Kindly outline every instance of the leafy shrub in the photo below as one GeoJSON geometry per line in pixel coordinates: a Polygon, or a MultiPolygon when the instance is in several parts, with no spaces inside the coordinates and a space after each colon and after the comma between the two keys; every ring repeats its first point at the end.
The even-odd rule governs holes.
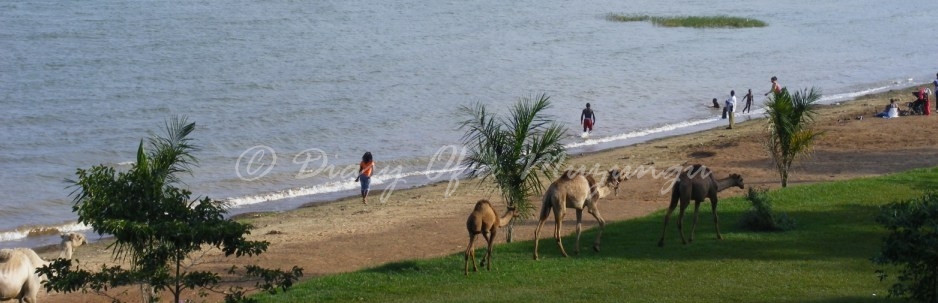
{"type": "MultiPolygon", "coordinates": [[[[895,284],[889,289],[889,296],[902,297],[918,302],[938,302],[938,192],[927,192],[921,198],[891,203],[882,207],[880,214],[876,217],[876,222],[886,227],[890,232],[883,240],[882,252],[871,260],[876,264],[886,266],[894,266],[901,268],[895,284]]],[[[881,281],[887,278],[886,269],[877,269],[877,273],[881,281]]]]}
{"type": "Polygon", "coordinates": [[[777,214],[773,211],[770,199],[767,194],[767,190],[763,189],[754,189],[750,186],[746,198],[752,203],[752,207],[741,217],[739,223],[742,228],[755,231],[781,231],[790,230],[795,228],[795,222],[786,213],[777,214]]]}

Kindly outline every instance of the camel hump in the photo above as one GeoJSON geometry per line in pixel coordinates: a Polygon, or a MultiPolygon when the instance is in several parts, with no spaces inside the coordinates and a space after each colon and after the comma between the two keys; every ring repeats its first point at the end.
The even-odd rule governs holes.
{"type": "Polygon", "coordinates": [[[700,164],[694,164],[694,165],[687,167],[683,169],[685,176],[691,179],[706,179],[712,175],[712,171],[707,166],[700,164]]]}
{"type": "Polygon", "coordinates": [[[559,178],[559,180],[570,180],[575,176],[577,175],[576,171],[572,170],[567,170],[563,172],[559,178]]]}
{"type": "Polygon", "coordinates": [[[486,208],[493,208],[491,204],[488,200],[482,199],[477,202],[474,208],[475,211],[481,211],[485,209],[486,208]]]}

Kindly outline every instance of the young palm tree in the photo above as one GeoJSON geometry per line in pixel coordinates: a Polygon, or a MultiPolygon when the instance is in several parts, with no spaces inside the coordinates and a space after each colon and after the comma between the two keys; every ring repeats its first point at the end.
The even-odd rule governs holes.
{"type": "Polygon", "coordinates": [[[767,103],[766,115],[768,116],[769,129],[770,133],[768,138],[767,147],[769,152],[775,163],[781,178],[782,187],[787,187],[791,165],[798,156],[809,156],[810,148],[814,142],[822,133],[811,128],[811,124],[816,113],[816,103],[821,97],[820,92],[814,88],[797,91],[793,94],[789,93],[786,87],[779,92],[774,93],[767,103]]]}
{"type": "MultiPolygon", "coordinates": [[[[478,103],[472,107],[463,106],[459,110],[469,118],[461,122],[460,129],[467,130],[462,139],[469,152],[463,162],[467,169],[470,177],[481,177],[482,181],[493,178],[508,206],[516,208],[524,219],[533,215],[534,207],[526,197],[543,192],[543,178],[552,178],[551,172],[563,162],[565,157],[565,148],[560,142],[566,132],[566,128],[543,114],[551,105],[548,95],[542,94],[533,98],[523,97],[512,107],[507,117],[500,117],[489,111],[483,104],[478,103]]],[[[510,243],[512,236],[512,225],[509,225],[506,235],[510,243]]]]}

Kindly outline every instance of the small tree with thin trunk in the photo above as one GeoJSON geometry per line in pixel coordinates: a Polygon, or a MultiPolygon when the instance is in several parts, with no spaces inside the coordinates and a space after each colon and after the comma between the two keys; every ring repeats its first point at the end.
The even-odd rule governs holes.
{"type": "MultiPolygon", "coordinates": [[[[141,302],[155,302],[159,300],[152,294],[165,290],[172,294],[174,302],[180,302],[183,291],[189,289],[216,291],[216,286],[223,280],[221,275],[208,271],[192,270],[190,255],[210,247],[219,248],[227,256],[251,256],[261,254],[267,250],[269,243],[265,241],[249,241],[244,237],[253,229],[251,225],[225,218],[226,207],[223,203],[206,197],[192,198],[190,191],[177,187],[179,173],[190,173],[190,166],[197,162],[192,153],[196,148],[188,137],[195,127],[195,123],[187,123],[184,118],[177,118],[166,125],[167,137],[154,136],[149,142],[149,149],[145,149],[143,141],[138,145],[136,162],[129,170],[117,172],[112,166],[102,165],[77,170],[78,180],[73,182],[75,187],[73,209],[78,215],[79,222],[90,225],[96,233],[113,235],[114,242],[111,246],[115,260],[129,260],[130,269],[102,265],[101,271],[93,272],[82,269],[70,260],[60,259],[39,270],[50,279],[45,285],[47,291],[90,291],[109,297],[117,303],[116,297],[107,293],[109,289],[119,286],[141,285],[141,302]]],[[[227,271],[226,277],[235,277],[235,282],[254,281],[257,288],[273,292],[290,287],[302,274],[302,269],[295,266],[290,271],[272,270],[250,265],[242,269],[234,267],[227,271]]],[[[239,286],[226,290],[226,302],[251,302],[255,300],[244,297],[245,290],[239,286]]]]}
{"type": "Polygon", "coordinates": [[[820,92],[814,88],[797,91],[792,95],[786,87],[779,92],[775,92],[766,103],[766,114],[768,118],[769,130],[767,149],[775,164],[781,179],[782,187],[787,187],[791,166],[798,156],[809,156],[810,148],[816,140],[822,133],[811,128],[811,124],[816,113],[816,103],[821,97],[820,92]]]}
{"type": "MultiPolygon", "coordinates": [[[[507,117],[501,117],[489,111],[485,105],[478,103],[472,107],[461,107],[460,111],[468,118],[460,123],[460,129],[466,130],[462,140],[468,151],[463,163],[467,167],[470,177],[480,177],[483,182],[489,177],[493,178],[508,206],[517,209],[522,218],[531,217],[534,207],[526,198],[542,192],[544,178],[551,178],[552,168],[558,167],[565,159],[565,149],[560,141],[566,133],[566,128],[543,113],[551,106],[548,95],[542,94],[532,98],[521,98],[511,109],[507,117]]],[[[511,242],[513,222],[509,224],[506,234],[508,242],[511,242]]]]}

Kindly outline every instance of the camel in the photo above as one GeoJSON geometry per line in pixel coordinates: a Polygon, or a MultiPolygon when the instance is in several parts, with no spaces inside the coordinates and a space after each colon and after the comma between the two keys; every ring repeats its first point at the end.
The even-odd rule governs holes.
{"type": "Polygon", "coordinates": [[[489,270],[491,270],[492,259],[492,251],[497,229],[506,225],[514,218],[518,216],[517,211],[512,207],[508,207],[508,212],[500,218],[489,201],[483,199],[478,201],[468,218],[466,224],[469,235],[469,242],[465,254],[465,275],[468,275],[470,258],[475,272],[479,270],[475,263],[475,255],[474,242],[477,235],[482,234],[483,238],[487,241],[487,250],[482,260],[483,265],[489,270]]]}
{"type": "Polygon", "coordinates": [[[86,244],[88,243],[84,234],[71,232],[61,234],[62,241],[60,246],[62,250],[59,255],[59,258],[72,259],[73,250],[79,246],[86,244]]]}
{"type": "Polygon", "coordinates": [[[691,167],[682,170],[678,180],[673,186],[671,201],[669,208],[664,219],[664,225],[658,247],[664,246],[664,240],[666,229],[671,215],[680,200],[680,210],[677,221],[677,226],[681,236],[683,245],[693,241],[694,234],[698,220],[698,212],[700,205],[706,197],[710,199],[717,236],[718,240],[724,239],[720,233],[718,216],[716,211],[718,202],[718,198],[717,193],[725,189],[735,186],[744,189],[744,184],[743,177],[737,174],[732,174],[726,178],[717,180],[713,175],[711,170],[705,166],[696,164],[691,167]],[[683,230],[683,219],[685,211],[692,199],[695,201],[694,216],[694,221],[691,232],[690,241],[685,241],[683,230]]]}
{"type": "MultiPolygon", "coordinates": [[[[48,277],[40,276],[35,273],[38,268],[52,263],[42,259],[33,249],[27,248],[0,249],[0,301],[17,299],[21,302],[37,302],[37,297],[42,281],[48,281],[48,277]]],[[[68,232],[61,235],[62,241],[59,257],[70,259],[74,248],[87,243],[85,235],[79,233],[68,232]]]]}
{"type": "Polygon", "coordinates": [[[593,246],[594,250],[598,252],[600,248],[601,235],[604,229],[605,222],[598,210],[598,200],[608,195],[611,189],[617,195],[619,184],[629,179],[617,169],[611,169],[601,185],[596,183],[592,175],[586,175],[571,171],[567,171],[549,186],[543,198],[538,226],[535,231],[535,237],[534,259],[538,260],[538,243],[540,230],[553,210],[555,221],[554,235],[563,257],[568,257],[561,240],[561,230],[563,218],[567,207],[576,209],[577,224],[576,229],[577,236],[575,253],[579,253],[582,219],[582,212],[585,207],[596,219],[600,225],[600,229],[593,246]]]}
{"type": "Polygon", "coordinates": [[[17,248],[13,249],[0,249],[0,301],[17,299],[21,302],[27,302],[32,303],[37,302],[37,297],[40,287],[40,282],[46,280],[35,273],[36,269],[50,263],[41,259],[32,249],[24,248],[17,248]]]}

